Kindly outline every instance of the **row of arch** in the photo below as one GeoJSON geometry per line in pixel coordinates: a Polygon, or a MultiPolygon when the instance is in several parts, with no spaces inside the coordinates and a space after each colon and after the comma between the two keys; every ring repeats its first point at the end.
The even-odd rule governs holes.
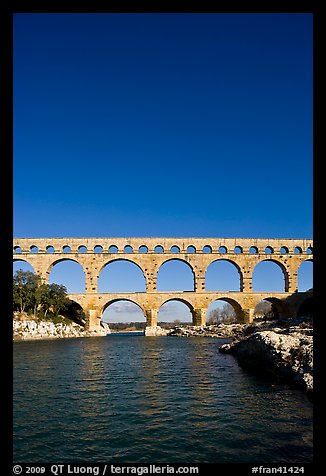
{"type": "MultiPolygon", "coordinates": [[[[110,301],[104,304],[100,313],[100,319],[109,324],[112,322],[146,322],[145,311],[139,303],[130,299],[123,299],[119,298],[110,301]]],[[[157,323],[162,322],[185,322],[195,324],[195,310],[192,305],[186,299],[174,298],[169,298],[160,305],[157,311],[157,323]]],[[[216,309],[223,310],[225,315],[225,306],[227,307],[226,312],[227,316],[237,322],[242,322],[243,316],[243,311],[241,306],[236,300],[226,297],[212,300],[207,309],[206,316],[206,324],[215,323],[212,320],[212,314],[216,309]]],[[[286,304],[280,299],[273,297],[266,297],[256,304],[254,311],[254,319],[262,317],[264,313],[272,312],[274,317],[278,318],[283,317],[288,317],[290,312],[286,304]]],[[[312,315],[312,296],[307,296],[297,309],[296,315],[312,315]]]]}
{"type": "MultiPolygon", "coordinates": [[[[168,298],[160,305],[157,311],[157,322],[167,322],[175,320],[179,320],[182,322],[194,323],[195,319],[195,311],[191,303],[185,299],[175,298],[168,298]]],[[[145,322],[144,309],[137,302],[130,299],[113,299],[103,305],[101,312],[101,320],[108,323],[114,322],[114,313],[120,315],[117,319],[118,323],[121,315],[127,320],[125,316],[129,313],[128,321],[132,321],[132,315],[137,315],[139,320],[145,322]]],[[[223,304],[228,304],[236,321],[241,321],[242,311],[241,306],[234,300],[225,298],[213,300],[208,307],[206,318],[207,322],[211,310],[215,308],[217,303],[223,304]]]]}
{"type": "MultiPolygon", "coordinates": [[[[103,293],[108,292],[146,292],[146,280],[143,269],[134,262],[124,259],[116,259],[104,265],[99,274],[97,282],[97,292],[103,293]]],[[[194,291],[195,281],[194,271],[190,264],[180,259],[169,259],[160,266],[156,276],[156,290],[161,291],[194,291]]],[[[240,291],[242,277],[238,266],[230,260],[220,259],[210,263],[205,272],[205,290],[210,291],[240,291]]],[[[78,262],[69,258],[61,258],[51,264],[49,271],[49,281],[64,284],[70,293],[85,293],[86,279],[84,269],[78,262]],[[66,282],[77,282],[78,286],[71,288],[66,282]]],[[[253,291],[286,292],[285,267],[280,263],[269,259],[256,264],[252,274],[253,284],[253,291]],[[259,283],[262,279],[270,281],[273,286],[260,287],[256,285],[256,279],[259,283]],[[259,274],[259,269],[263,263],[266,263],[265,272],[259,274]]],[[[301,290],[312,288],[312,261],[307,259],[299,266],[298,275],[300,279],[300,272],[305,273],[304,282],[301,290]]],[[[28,262],[17,258],[15,268],[21,267],[21,262],[28,262]]],[[[29,264],[32,271],[33,267],[29,264]]]]}
{"type": "MultiPolygon", "coordinates": [[[[85,245],[80,245],[77,250],[78,253],[85,253],[89,252],[94,253],[101,253],[105,252],[114,253],[133,253],[134,251],[133,246],[127,245],[121,250],[115,245],[110,245],[106,251],[101,245],[97,245],[89,251],[85,245]]],[[[283,246],[278,251],[271,246],[265,247],[263,251],[259,250],[257,246],[251,246],[248,251],[249,254],[260,254],[258,253],[271,254],[275,253],[284,254],[290,254],[289,247],[283,246]]],[[[244,253],[243,247],[237,246],[232,250],[223,245],[219,247],[216,251],[221,254],[233,253],[234,254],[240,254],[244,253]]],[[[178,245],[174,245],[168,250],[164,250],[163,245],[157,245],[154,249],[154,253],[181,253],[181,249],[178,245]]],[[[52,245],[48,245],[45,250],[46,253],[72,253],[71,247],[69,245],[65,245],[59,249],[56,250],[52,245]]],[[[184,252],[189,253],[197,253],[198,251],[202,253],[213,253],[213,248],[209,245],[205,245],[201,250],[197,250],[195,246],[189,245],[184,252]]],[[[294,249],[294,254],[313,254],[313,248],[309,246],[305,251],[301,247],[297,246],[294,249]]],[[[138,249],[138,253],[148,253],[150,249],[145,245],[141,245],[138,249]]],[[[38,253],[39,249],[36,245],[32,245],[28,248],[30,253],[38,253]]],[[[20,254],[23,252],[20,246],[14,246],[14,254],[20,254]]]]}
{"type": "MultiPolygon", "coordinates": [[[[154,249],[154,253],[180,253],[181,251],[180,246],[174,245],[168,250],[164,250],[163,245],[157,245],[154,249]]],[[[127,253],[133,253],[134,251],[133,246],[127,245],[121,250],[115,245],[110,245],[107,251],[110,253],[116,253],[120,252],[127,253]]],[[[240,246],[236,246],[232,251],[225,246],[220,246],[217,250],[218,253],[223,254],[228,253],[239,254],[244,253],[244,249],[240,246]]],[[[65,245],[58,250],[55,249],[51,244],[46,247],[46,253],[72,253],[70,245],[65,245]]],[[[204,253],[212,253],[214,249],[209,245],[205,245],[201,250],[197,250],[195,246],[191,245],[184,251],[187,253],[197,253],[198,251],[204,253]]],[[[101,245],[96,245],[92,250],[88,250],[86,246],[80,245],[77,250],[78,253],[85,253],[89,252],[96,253],[103,253],[105,251],[101,245]]],[[[294,254],[300,254],[304,253],[309,254],[313,254],[313,248],[309,247],[305,250],[298,246],[294,247],[294,254]]],[[[267,245],[261,253],[272,254],[278,251],[272,247],[267,245]]],[[[256,246],[251,246],[248,251],[249,254],[257,254],[261,252],[256,246]]],[[[143,245],[138,248],[138,253],[148,253],[150,249],[145,245],[143,245]]],[[[281,254],[287,254],[290,252],[288,247],[282,246],[277,253],[281,254]]],[[[30,253],[38,253],[39,249],[36,245],[32,245],[28,248],[30,253]]],[[[19,254],[23,252],[20,246],[14,246],[14,254],[19,254]]]]}

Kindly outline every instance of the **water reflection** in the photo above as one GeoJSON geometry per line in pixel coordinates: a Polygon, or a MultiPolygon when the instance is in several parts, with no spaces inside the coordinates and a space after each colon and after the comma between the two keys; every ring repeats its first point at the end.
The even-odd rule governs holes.
{"type": "Polygon", "coordinates": [[[14,460],[27,462],[118,461],[128,463],[233,462],[259,461],[264,462],[310,462],[312,457],[312,405],[303,393],[281,384],[249,374],[239,367],[232,356],[218,353],[218,339],[194,338],[153,338],[116,336],[112,338],[73,339],[63,341],[14,343],[14,460]]]}

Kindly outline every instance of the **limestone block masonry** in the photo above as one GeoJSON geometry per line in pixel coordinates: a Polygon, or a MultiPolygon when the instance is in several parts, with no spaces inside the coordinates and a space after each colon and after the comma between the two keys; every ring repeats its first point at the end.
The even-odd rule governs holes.
{"type": "Polygon", "coordinates": [[[14,238],[13,243],[13,261],[26,261],[33,267],[35,272],[40,275],[44,283],[48,282],[48,276],[53,266],[64,260],[71,260],[80,264],[85,272],[85,294],[70,294],[69,298],[81,305],[87,317],[87,327],[90,331],[99,327],[101,317],[107,306],[118,300],[129,300],[137,304],[143,311],[148,327],[157,327],[157,313],[164,303],[173,299],[185,303],[192,313],[194,325],[205,325],[207,308],[215,299],[222,299],[232,305],[240,322],[252,322],[255,306],[263,299],[270,301],[275,306],[281,318],[295,315],[301,303],[300,296],[305,299],[305,293],[298,293],[298,270],[303,261],[313,261],[313,241],[309,239],[207,238],[14,238]],[[98,279],[103,268],[108,264],[117,260],[126,260],[136,264],[142,271],[146,281],[146,292],[130,293],[98,293],[98,279]],[[157,292],[156,285],[157,274],[161,266],[168,261],[176,259],[186,263],[192,271],[194,278],[194,292],[157,292]],[[205,290],[205,274],[209,264],[219,260],[226,260],[234,265],[239,273],[240,285],[240,292],[214,292],[205,290]],[[281,268],[284,278],[284,293],[257,293],[252,291],[252,277],[255,266],[262,261],[272,261],[281,268]],[[294,301],[286,301],[295,292],[298,298],[294,301]]]}

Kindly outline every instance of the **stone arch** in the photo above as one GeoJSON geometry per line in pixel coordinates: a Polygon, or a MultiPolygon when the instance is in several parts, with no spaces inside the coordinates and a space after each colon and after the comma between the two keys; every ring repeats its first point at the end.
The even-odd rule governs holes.
{"type": "Polygon", "coordinates": [[[298,283],[298,290],[301,292],[307,291],[308,289],[313,288],[313,259],[309,258],[308,258],[301,261],[298,267],[297,273],[298,283]],[[309,266],[310,264],[311,268],[311,269],[307,268],[307,264],[309,266]]]}
{"type": "Polygon", "coordinates": [[[104,304],[100,312],[100,323],[104,323],[109,326],[117,322],[122,323],[128,327],[128,323],[133,322],[142,322],[142,326],[145,328],[147,325],[147,318],[146,313],[143,308],[136,300],[128,298],[118,298],[110,300],[104,304]],[[122,308],[118,306],[120,304],[122,308]],[[109,312],[110,316],[107,316],[109,312]]]}
{"type": "Polygon", "coordinates": [[[138,252],[141,253],[148,253],[148,247],[145,245],[141,245],[139,248],[138,252]]]}
{"type": "Polygon", "coordinates": [[[307,257],[302,260],[301,261],[299,266],[303,265],[302,264],[302,263],[307,262],[312,262],[313,264],[313,258],[309,256],[307,257]]]}
{"type": "Polygon", "coordinates": [[[123,251],[125,253],[133,253],[134,251],[132,246],[130,245],[125,245],[123,251]]]}
{"type": "Polygon", "coordinates": [[[35,269],[33,265],[27,260],[29,259],[22,258],[18,258],[18,257],[13,259],[13,266],[16,263],[23,262],[21,263],[26,263],[28,266],[29,268],[30,266],[35,274],[35,269]]]}
{"type": "MultiPolygon", "coordinates": [[[[136,267],[141,273],[143,279],[144,287],[144,291],[129,291],[130,292],[145,292],[147,288],[147,278],[145,273],[143,269],[139,263],[131,258],[120,258],[116,257],[118,258],[114,258],[108,259],[105,263],[101,264],[103,265],[99,268],[98,273],[97,287],[98,291],[101,284],[100,282],[101,274],[105,268],[113,263],[121,262],[124,263],[131,263],[131,264],[136,266],[136,267]]],[[[129,292],[127,291],[119,291],[120,292],[129,292]]],[[[114,291],[114,292],[118,292],[118,291],[114,291]]]]}
{"type": "MultiPolygon", "coordinates": [[[[234,266],[237,272],[238,272],[239,284],[239,289],[236,290],[239,291],[242,290],[243,286],[243,274],[241,269],[237,262],[231,259],[227,258],[217,258],[210,262],[207,267],[205,271],[205,289],[208,290],[215,291],[218,289],[208,289],[207,286],[206,282],[207,276],[207,272],[212,264],[213,265],[215,264],[213,263],[223,262],[227,262],[234,266]]],[[[231,291],[229,290],[223,289],[222,291],[231,291]]],[[[235,290],[231,290],[234,291],[236,291],[235,290]]]]}
{"type": "Polygon", "coordinates": [[[159,245],[156,245],[154,249],[154,253],[158,253],[159,254],[164,253],[164,248],[161,244],[157,244],[159,245]]]}
{"type": "MultiPolygon", "coordinates": [[[[46,271],[46,281],[49,282],[50,274],[55,266],[61,263],[66,262],[75,263],[79,265],[80,269],[83,273],[83,283],[82,285],[84,293],[86,290],[86,272],[82,263],[80,263],[77,259],[68,257],[66,258],[61,258],[55,259],[51,262],[46,271]]],[[[68,289],[67,287],[68,293],[73,293],[68,289]]],[[[69,273],[69,277],[73,279],[70,274],[69,273]]],[[[56,284],[60,284],[62,283],[58,283],[56,284]]]]}
{"type": "Polygon", "coordinates": [[[195,246],[193,245],[188,245],[186,249],[186,253],[189,254],[196,254],[197,251],[195,246]]]}
{"type": "Polygon", "coordinates": [[[281,246],[281,247],[279,251],[280,254],[288,254],[289,252],[289,248],[286,246],[281,246]]]}
{"type": "Polygon", "coordinates": [[[258,254],[259,252],[258,247],[256,246],[250,246],[249,250],[249,254],[258,254]]]}
{"type": "Polygon", "coordinates": [[[202,253],[212,253],[212,247],[209,245],[205,245],[202,249],[202,253]]]}
{"type": "Polygon", "coordinates": [[[284,302],[284,300],[274,297],[268,297],[268,295],[265,299],[264,297],[259,301],[266,301],[271,303],[272,305],[272,312],[275,318],[280,319],[286,319],[292,317],[291,314],[289,306],[284,302]]]}
{"type": "Polygon", "coordinates": [[[228,252],[228,250],[226,246],[222,245],[220,247],[219,245],[218,252],[221,254],[227,254],[228,252]]]}
{"type": "Polygon", "coordinates": [[[100,274],[105,267],[109,264],[115,262],[121,261],[125,262],[129,262],[135,265],[140,269],[144,276],[145,277],[144,269],[143,269],[139,263],[132,258],[133,257],[128,258],[122,257],[124,258],[120,258],[116,257],[118,258],[110,258],[102,264],[98,271],[99,273],[100,274]]]}
{"type": "Polygon", "coordinates": [[[253,320],[256,319],[267,318],[271,317],[272,311],[272,303],[263,299],[262,299],[255,303],[253,311],[253,317],[252,315],[253,320]]]}
{"type": "Polygon", "coordinates": [[[172,301],[176,301],[181,302],[187,306],[191,312],[194,310],[194,306],[186,299],[181,298],[177,297],[171,297],[173,298],[168,298],[161,303],[159,307],[160,310],[160,306],[161,307],[168,302],[172,301]]]}
{"type": "Polygon", "coordinates": [[[243,252],[243,247],[238,245],[236,246],[235,246],[233,251],[235,255],[236,254],[242,254],[243,252]]]}
{"type": "Polygon", "coordinates": [[[28,258],[18,256],[13,258],[13,262],[19,262],[17,261],[25,262],[32,266],[34,266],[29,262],[28,258]]]}
{"type": "Polygon", "coordinates": [[[166,256],[166,258],[161,261],[158,268],[158,272],[162,265],[163,265],[168,262],[173,261],[178,261],[183,263],[187,265],[191,270],[194,274],[194,269],[190,262],[185,259],[181,257],[173,257],[173,258],[166,256]]]}
{"type": "Polygon", "coordinates": [[[85,270],[82,264],[77,259],[68,257],[66,258],[61,258],[55,259],[51,262],[46,271],[47,276],[48,276],[54,266],[59,263],[65,261],[72,261],[80,265],[83,269],[83,270],[85,274],[85,270]]]}
{"type": "Polygon", "coordinates": [[[158,309],[158,315],[159,313],[161,308],[166,304],[175,302],[184,304],[189,310],[190,312],[192,323],[194,326],[195,322],[195,311],[194,307],[187,299],[179,298],[175,298],[171,297],[173,298],[168,298],[161,303],[158,309]]]}
{"type": "MultiPolygon", "coordinates": [[[[159,280],[160,282],[160,278],[159,275],[162,270],[163,266],[170,262],[174,262],[174,263],[178,262],[183,264],[187,266],[188,270],[191,271],[192,275],[192,282],[191,287],[192,287],[191,291],[195,291],[195,272],[192,266],[189,262],[184,259],[180,258],[166,258],[166,259],[162,261],[157,270],[156,277],[157,289],[159,292],[160,285],[159,280]]],[[[189,289],[185,290],[180,290],[180,289],[177,291],[190,291],[189,289]]],[[[174,291],[170,289],[171,290],[169,291],[174,291]]],[[[188,278],[183,278],[186,279],[188,278]]]]}
{"type": "Polygon", "coordinates": [[[111,305],[115,303],[120,301],[124,301],[129,302],[138,306],[143,313],[145,318],[145,310],[140,303],[139,303],[135,300],[127,298],[122,298],[121,297],[117,298],[111,299],[104,304],[103,304],[100,312],[101,316],[102,316],[106,309],[111,305]]]}
{"type": "Polygon", "coordinates": [[[109,249],[109,253],[118,253],[119,249],[118,250],[118,246],[114,245],[110,245],[108,249],[109,249]]]}
{"type": "MultiPolygon", "coordinates": [[[[254,284],[254,274],[257,267],[259,265],[264,262],[271,262],[277,265],[281,270],[283,275],[284,282],[283,291],[281,292],[288,292],[289,286],[289,275],[287,270],[284,264],[280,261],[276,259],[267,259],[263,258],[256,263],[253,268],[252,273],[253,288],[255,287],[254,284]]],[[[261,290],[263,291],[258,291],[259,292],[266,292],[266,290],[261,290]]],[[[254,290],[252,291],[256,292],[258,290],[254,290]]],[[[269,291],[271,292],[275,292],[275,290],[273,291],[269,291]]]]}
{"type": "Polygon", "coordinates": [[[223,296],[221,297],[216,299],[212,299],[212,301],[210,302],[208,307],[213,303],[217,301],[224,301],[231,305],[233,308],[236,315],[237,320],[240,324],[245,322],[245,315],[243,309],[241,305],[238,301],[233,298],[227,297],[228,296],[223,296]]]}
{"type": "Polygon", "coordinates": [[[173,253],[180,253],[180,247],[177,245],[173,245],[172,247],[171,245],[170,252],[173,253]]]}
{"type": "Polygon", "coordinates": [[[269,246],[266,246],[264,250],[264,254],[272,254],[274,253],[274,249],[273,247],[268,245],[269,246]]]}

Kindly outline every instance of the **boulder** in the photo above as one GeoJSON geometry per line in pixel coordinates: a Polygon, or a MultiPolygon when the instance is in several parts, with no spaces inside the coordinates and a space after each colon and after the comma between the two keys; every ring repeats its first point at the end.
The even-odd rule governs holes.
{"type": "Polygon", "coordinates": [[[253,369],[259,370],[279,376],[295,383],[303,388],[308,392],[312,392],[313,388],[313,337],[302,334],[297,331],[291,334],[272,331],[261,331],[239,339],[231,343],[220,346],[219,351],[233,354],[237,359],[240,365],[253,369]]]}
{"type": "Polygon", "coordinates": [[[145,329],[145,336],[166,336],[168,333],[168,331],[159,326],[147,326],[145,329]]]}

